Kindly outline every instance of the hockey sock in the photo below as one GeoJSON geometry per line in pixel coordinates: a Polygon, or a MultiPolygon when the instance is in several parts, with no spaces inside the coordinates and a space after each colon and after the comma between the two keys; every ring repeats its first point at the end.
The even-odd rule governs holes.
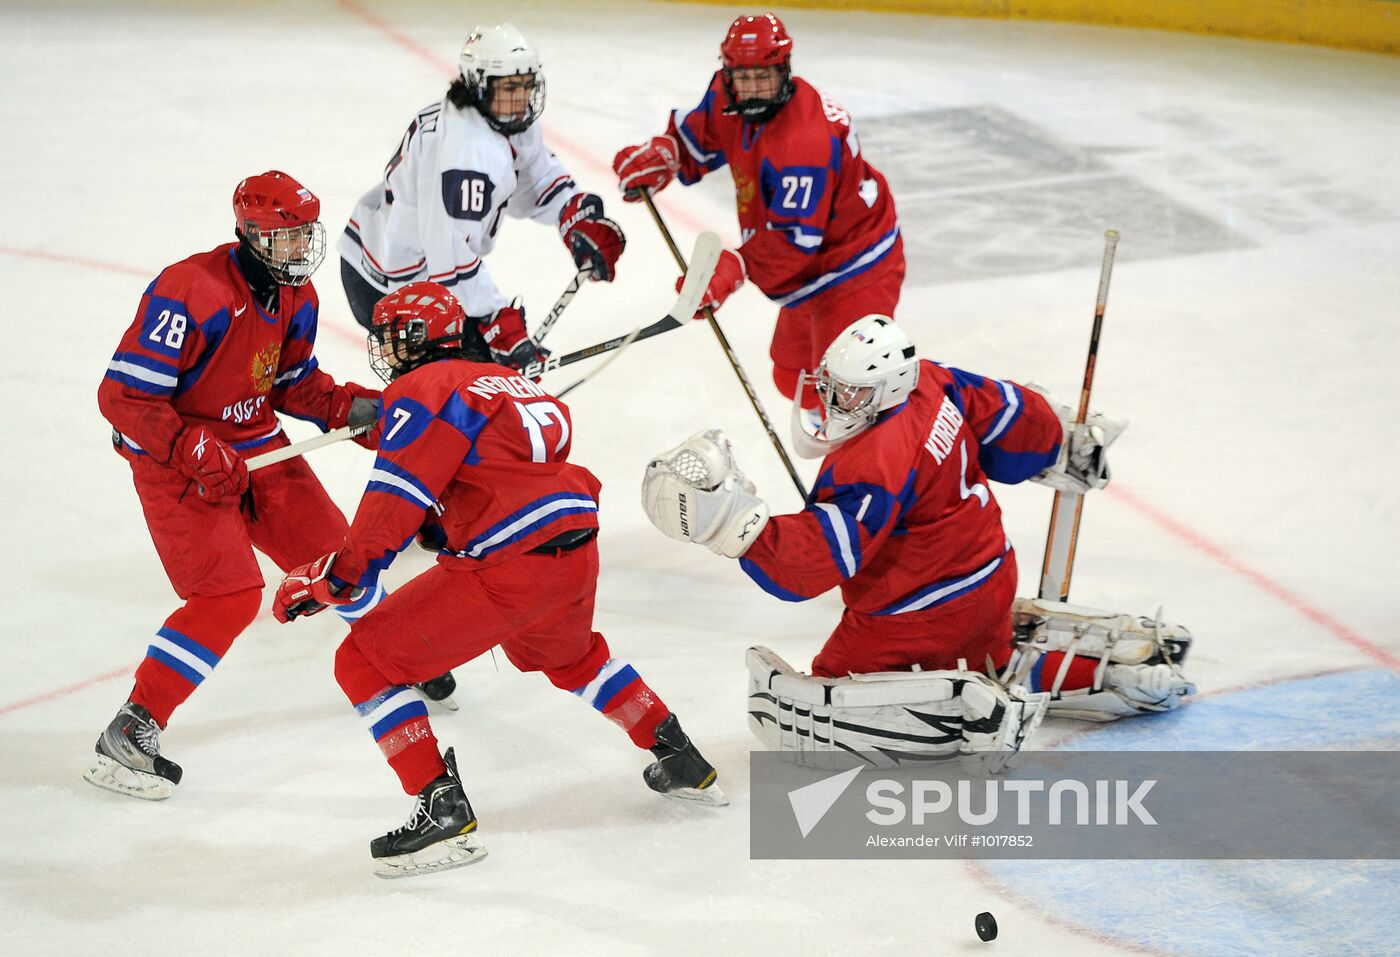
{"type": "Polygon", "coordinates": [[[416,795],[432,781],[447,772],[428,718],[426,703],[415,687],[391,684],[369,661],[351,639],[347,638],[336,653],[335,677],[398,777],[406,793],[416,795]]]}
{"type": "MultiPolygon", "coordinates": [[[[1032,668],[1027,684],[1032,692],[1049,691],[1054,684],[1065,657],[1064,652],[1047,652],[1032,668]]],[[[1060,687],[1060,691],[1068,691],[1093,687],[1094,674],[1100,659],[1078,655],[1070,664],[1065,677],[1060,687]]]]}
{"type": "Polygon", "coordinates": [[[261,588],[253,588],[231,594],[213,597],[193,596],[167,618],[147,649],[146,657],[137,668],[131,701],[144,707],[163,729],[172,714],[212,672],[234,641],[256,617],[261,603],[261,588]]]}
{"type": "Polygon", "coordinates": [[[647,750],[656,744],[655,729],[671,712],[647,685],[629,663],[610,657],[599,669],[595,677],[585,686],[572,691],[626,732],[637,747],[647,750]]]}

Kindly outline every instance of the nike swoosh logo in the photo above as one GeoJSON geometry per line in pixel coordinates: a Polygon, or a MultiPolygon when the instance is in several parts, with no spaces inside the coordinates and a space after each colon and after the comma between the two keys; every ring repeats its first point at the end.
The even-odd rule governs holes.
{"type": "Polygon", "coordinates": [[[235,310],[233,314],[235,318],[236,317],[240,316],[246,311],[247,307],[247,303],[244,303],[241,307],[235,310]]]}

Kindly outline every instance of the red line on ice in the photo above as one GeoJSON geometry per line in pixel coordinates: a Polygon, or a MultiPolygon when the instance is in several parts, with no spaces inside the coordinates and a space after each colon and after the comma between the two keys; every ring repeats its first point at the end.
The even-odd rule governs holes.
{"type": "Polygon", "coordinates": [[[1209,539],[1115,483],[1106,489],[1113,498],[1138,512],[1186,544],[1249,581],[1261,590],[1316,624],[1347,644],[1365,653],[1378,662],[1400,673],[1400,656],[1363,637],[1312,605],[1281,584],[1249,566],[1209,539]]]}

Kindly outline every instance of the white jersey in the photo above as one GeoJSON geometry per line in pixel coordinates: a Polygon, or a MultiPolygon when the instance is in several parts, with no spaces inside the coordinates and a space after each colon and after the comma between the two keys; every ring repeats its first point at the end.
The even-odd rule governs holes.
{"type": "Polygon", "coordinates": [[[487,316],[511,301],[498,290],[481,261],[493,247],[503,213],[556,226],[564,203],[579,191],[571,175],[545,145],[538,123],[510,138],[493,130],[475,108],[458,109],[445,99],[420,111],[408,128],[381,181],[360,199],[338,244],[338,254],[376,288],[387,292],[413,281],[426,279],[451,288],[470,316],[487,316]]]}

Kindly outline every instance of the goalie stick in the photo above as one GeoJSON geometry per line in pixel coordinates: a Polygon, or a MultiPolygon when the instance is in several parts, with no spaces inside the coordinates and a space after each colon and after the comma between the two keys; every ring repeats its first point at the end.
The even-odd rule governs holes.
{"type": "MultiPolygon", "coordinates": [[[[701,259],[703,268],[697,270],[694,282],[688,276],[677,299],[666,316],[651,324],[576,351],[559,356],[550,356],[547,360],[529,365],[520,373],[528,378],[534,378],[568,365],[607,353],[621,350],[635,342],[682,327],[697,310],[718,261],[721,245],[717,235],[708,231],[697,238],[693,256],[701,259]]],[[[595,371],[572,385],[572,389],[600,370],[595,371]]]]}
{"type": "MultiPolygon", "coordinates": [[[[1067,602],[1084,500],[1083,494],[1068,493],[1056,490],[1054,498],[1046,543],[1038,598],[1067,602]]],[[[1078,410],[1074,425],[1082,425],[1087,419],[1110,278],[1119,234],[1116,230],[1111,229],[1105,232],[1105,247],[1096,301],[1095,313],[1078,410]]]]}
{"type": "MultiPolygon", "coordinates": [[[[774,448],[805,504],[808,493],[771,421],[767,415],[751,382],[744,371],[726,336],[716,320],[713,310],[707,307],[702,312],[717,339],[733,371],[743,387],[774,448]]],[[[656,207],[649,188],[643,188],[639,191],[646,206],[683,274],[686,274],[687,265],[670,231],[656,207]]]]}

